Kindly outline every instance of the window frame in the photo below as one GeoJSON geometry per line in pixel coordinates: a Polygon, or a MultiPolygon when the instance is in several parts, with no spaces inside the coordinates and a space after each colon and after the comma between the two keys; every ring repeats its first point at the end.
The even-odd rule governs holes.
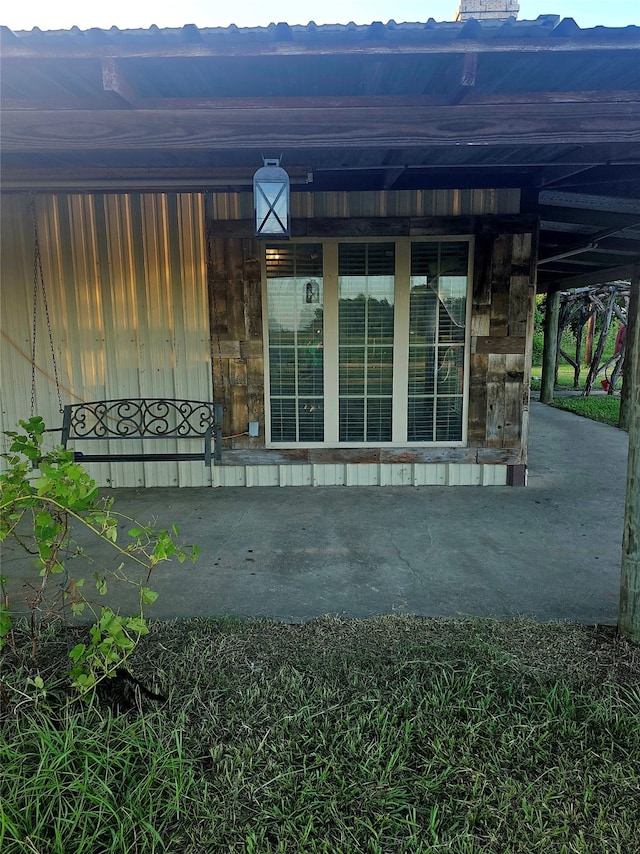
{"type": "Polygon", "coordinates": [[[350,448],[465,447],[468,442],[468,423],[474,244],[474,235],[451,235],[420,237],[314,237],[310,236],[283,241],[275,239],[268,241],[268,246],[317,243],[323,245],[323,336],[324,442],[281,442],[271,440],[271,406],[266,255],[267,242],[261,249],[262,311],[264,368],[265,448],[276,450],[315,448],[346,449],[350,448]],[[464,346],[462,439],[453,441],[408,441],[409,319],[411,271],[411,245],[415,243],[441,243],[460,242],[468,244],[467,283],[464,346]],[[339,441],[339,396],[338,245],[346,243],[385,243],[395,243],[392,440],[371,442],[339,441]]]}

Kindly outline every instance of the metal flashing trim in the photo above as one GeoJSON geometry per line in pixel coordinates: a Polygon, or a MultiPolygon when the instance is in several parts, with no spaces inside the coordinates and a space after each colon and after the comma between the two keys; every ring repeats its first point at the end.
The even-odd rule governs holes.
{"type": "Polygon", "coordinates": [[[450,463],[344,463],[326,464],[309,463],[305,464],[285,464],[214,466],[212,470],[212,487],[297,486],[506,486],[508,465],[496,464],[450,463]]]}

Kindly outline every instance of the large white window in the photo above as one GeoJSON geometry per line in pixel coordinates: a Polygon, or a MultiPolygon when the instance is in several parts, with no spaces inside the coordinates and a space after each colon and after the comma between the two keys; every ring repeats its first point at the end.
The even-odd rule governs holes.
{"type": "Polygon", "coordinates": [[[466,240],[403,240],[292,242],[267,245],[264,265],[267,423],[267,442],[274,446],[314,445],[335,446],[430,444],[462,444],[466,439],[466,377],[468,373],[468,302],[470,241],[466,240]]]}

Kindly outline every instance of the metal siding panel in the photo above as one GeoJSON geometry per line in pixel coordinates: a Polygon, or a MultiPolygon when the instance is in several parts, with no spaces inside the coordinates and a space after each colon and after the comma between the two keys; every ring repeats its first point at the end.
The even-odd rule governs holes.
{"type": "MultiPolygon", "coordinates": [[[[63,403],[85,400],[148,396],[211,399],[203,200],[201,194],[40,195],[35,197],[43,268],[63,403]]],[[[33,270],[33,229],[27,194],[2,196],[2,429],[11,429],[29,415],[33,270]]],[[[100,485],[210,485],[212,473],[202,465],[171,463],[90,464],[89,469],[100,485]]],[[[36,410],[52,428],[60,425],[46,321],[41,304],[37,320],[36,410]]],[[[157,441],[152,448],[158,452],[165,443],[157,441]]],[[[99,442],[86,449],[98,451],[99,442]]]]}

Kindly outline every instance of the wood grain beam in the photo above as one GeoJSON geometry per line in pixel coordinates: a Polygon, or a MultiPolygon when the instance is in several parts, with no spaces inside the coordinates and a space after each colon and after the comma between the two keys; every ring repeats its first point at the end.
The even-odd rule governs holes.
{"type": "Polygon", "coordinates": [[[337,42],[333,36],[323,37],[321,33],[315,34],[312,40],[303,34],[290,41],[275,41],[267,37],[250,41],[241,37],[208,37],[204,29],[203,41],[160,46],[155,39],[131,41],[128,45],[114,41],[98,44],[76,44],[70,47],[41,40],[31,46],[22,39],[3,45],[3,61],[13,58],[101,58],[105,56],[142,59],[148,57],[154,60],[173,57],[250,56],[412,56],[425,54],[498,53],[522,52],[533,53],[587,53],[614,50],[618,53],[640,50],[640,34],[630,33],[622,41],[615,29],[597,39],[559,39],[546,37],[540,40],[503,37],[486,41],[462,39],[440,41],[428,38],[421,42],[403,43],[393,38],[387,41],[353,40],[337,42]]]}
{"type": "MultiPolygon", "coordinates": [[[[103,90],[118,95],[126,102],[148,110],[188,110],[247,109],[264,108],[266,99],[262,96],[235,98],[194,97],[166,98],[139,97],[127,83],[125,74],[116,59],[107,57],[102,60],[103,90]]],[[[478,93],[468,84],[460,84],[465,106],[534,105],[557,103],[599,103],[640,104],[640,91],[572,92],[541,92],[500,94],[478,93]]],[[[268,98],[269,108],[336,108],[404,106],[408,107],[443,106],[461,102],[461,98],[433,94],[419,95],[367,96],[297,96],[268,98]]],[[[65,93],[57,92],[55,97],[27,98],[2,98],[2,110],[96,109],[100,107],[98,91],[94,98],[70,91],[65,93]]]]}
{"type": "Polygon", "coordinates": [[[484,106],[359,108],[347,109],[285,109],[161,111],[146,110],[2,112],[1,144],[4,152],[37,152],[130,149],[177,150],[208,150],[283,147],[300,149],[365,149],[385,147],[561,144],[581,145],[622,142],[640,144],[640,104],[603,104],[596,110],[589,104],[555,104],[542,106],[500,106],[487,110],[484,106]]]}
{"type": "Polygon", "coordinates": [[[558,287],[564,289],[570,289],[595,285],[626,279],[631,277],[637,269],[637,263],[627,265],[603,269],[587,273],[576,275],[559,276],[553,280],[548,280],[544,283],[545,287],[550,288],[558,287]]]}
{"type": "MultiPolygon", "coordinates": [[[[303,218],[293,218],[291,225],[292,237],[360,237],[379,236],[418,237],[422,236],[518,234],[533,232],[536,226],[535,216],[518,214],[508,215],[495,215],[414,217],[401,217],[303,218]]],[[[252,220],[213,220],[209,220],[209,231],[214,237],[227,239],[253,236],[255,225],[252,220]]]]}

